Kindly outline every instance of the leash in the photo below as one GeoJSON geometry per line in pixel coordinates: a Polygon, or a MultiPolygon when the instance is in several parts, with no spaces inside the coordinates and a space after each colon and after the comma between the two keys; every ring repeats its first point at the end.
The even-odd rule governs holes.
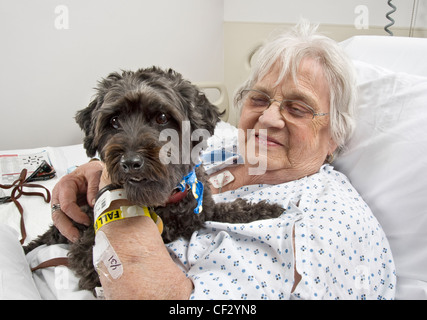
{"type": "Polygon", "coordinates": [[[10,185],[4,185],[0,184],[0,189],[12,189],[11,195],[6,197],[0,198],[0,204],[4,203],[13,202],[17,208],[20,214],[20,220],[21,238],[20,243],[23,244],[27,236],[25,226],[23,213],[24,211],[22,206],[18,200],[22,195],[31,196],[38,196],[42,197],[46,203],[49,203],[51,198],[50,191],[45,187],[39,184],[28,183],[30,180],[31,176],[26,180],[27,173],[27,169],[23,169],[20,174],[19,178],[10,185]],[[43,189],[46,193],[40,192],[30,192],[24,191],[24,188],[36,188],[43,189]]]}
{"type": "Polygon", "coordinates": [[[45,261],[33,268],[31,268],[31,272],[33,272],[40,269],[51,267],[61,266],[65,266],[68,267],[68,258],[66,257],[61,257],[57,258],[53,258],[45,261]]]}
{"type": "MultiPolygon", "coordinates": [[[[50,191],[45,187],[39,184],[27,183],[33,180],[37,180],[35,172],[27,178],[27,169],[23,169],[20,174],[18,179],[11,184],[7,185],[0,184],[0,189],[12,189],[10,196],[0,198],[0,204],[8,203],[13,202],[17,208],[20,214],[20,220],[21,238],[20,243],[23,244],[27,236],[25,226],[24,218],[23,213],[24,211],[22,206],[18,200],[22,195],[29,196],[39,196],[43,198],[46,203],[49,203],[51,198],[50,191]],[[30,192],[24,191],[24,188],[36,188],[43,189],[46,193],[40,192],[30,192]]],[[[44,268],[63,265],[64,266],[68,266],[68,258],[55,258],[45,261],[41,263],[37,266],[31,269],[32,272],[44,268]]],[[[38,180],[44,180],[43,178],[38,180]]]]}
{"type": "MultiPolygon", "coordinates": [[[[22,195],[38,196],[42,196],[48,204],[50,201],[50,193],[48,189],[41,185],[35,184],[29,184],[25,182],[26,173],[26,169],[23,169],[18,180],[17,180],[11,185],[0,185],[0,188],[8,189],[13,187],[12,193],[10,197],[4,197],[8,199],[0,203],[14,202],[18,209],[21,215],[21,231],[22,235],[21,244],[25,241],[26,234],[23,216],[23,208],[17,199],[22,195]],[[46,198],[43,193],[37,192],[27,192],[23,191],[23,187],[43,188],[46,192],[46,198]]],[[[195,169],[202,164],[198,163],[189,174],[183,177],[183,179],[178,186],[179,192],[173,196],[170,197],[168,204],[180,202],[187,195],[188,191],[185,185],[188,185],[192,191],[194,196],[196,199],[198,204],[194,211],[197,214],[202,211],[203,193],[203,184],[199,181],[198,181],[195,173],[195,169]]],[[[31,268],[32,273],[33,272],[40,269],[51,267],[64,266],[68,267],[68,257],[60,257],[58,258],[52,258],[41,263],[35,267],[31,268]]]]}

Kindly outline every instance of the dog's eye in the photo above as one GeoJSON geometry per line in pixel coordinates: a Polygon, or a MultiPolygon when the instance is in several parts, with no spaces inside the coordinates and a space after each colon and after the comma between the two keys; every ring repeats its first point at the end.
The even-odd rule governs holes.
{"type": "Polygon", "coordinates": [[[169,122],[170,117],[169,115],[164,113],[161,113],[157,115],[156,120],[157,123],[163,125],[169,122]]]}
{"type": "Polygon", "coordinates": [[[115,129],[119,129],[120,127],[119,120],[117,116],[113,117],[112,117],[110,121],[111,126],[115,129]]]}

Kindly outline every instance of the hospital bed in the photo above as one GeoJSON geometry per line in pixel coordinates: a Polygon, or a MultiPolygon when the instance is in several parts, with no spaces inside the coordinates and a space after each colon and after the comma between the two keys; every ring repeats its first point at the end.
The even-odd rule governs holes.
{"type": "MultiPolygon", "coordinates": [[[[340,43],[355,62],[358,75],[358,111],[357,128],[343,155],[334,162],[335,168],[346,174],[368,204],[383,227],[390,243],[395,260],[397,277],[397,299],[427,299],[427,66],[427,39],[377,36],[354,36],[340,43]]],[[[0,269],[0,298],[90,299],[92,294],[77,291],[76,280],[64,267],[48,268],[31,273],[29,269],[43,260],[66,254],[66,247],[55,246],[25,257],[20,247],[19,240],[21,236],[20,215],[13,203],[0,204],[0,260],[3,264],[0,269]]],[[[0,151],[0,160],[12,155],[37,158],[47,158],[56,170],[57,176],[53,179],[39,183],[51,190],[61,177],[74,167],[89,161],[81,145],[46,147],[34,149],[0,151]]],[[[44,232],[51,222],[50,205],[40,197],[23,197],[19,199],[24,211],[24,220],[27,233],[26,242],[44,232]]],[[[203,84],[204,87],[214,87],[221,92],[217,102],[226,113],[224,120],[231,120],[228,115],[236,111],[228,103],[227,88],[223,85],[203,84]]],[[[220,127],[217,133],[228,132],[220,127]]],[[[224,121],[220,126],[229,125],[224,121]]]]}

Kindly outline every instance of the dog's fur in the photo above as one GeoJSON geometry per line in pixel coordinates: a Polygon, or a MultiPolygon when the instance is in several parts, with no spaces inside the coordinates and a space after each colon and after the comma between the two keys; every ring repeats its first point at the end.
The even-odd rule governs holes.
{"type": "MultiPolygon", "coordinates": [[[[230,203],[215,204],[211,196],[210,185],[206,174],[201,166],[196,168],[197,179],[204,184],[203,209],[199,215],[193,212],[197,203],[191,191],[178,203],[166,204],[171,194],[183,177],[195,168],[195,163],[163,164],[159,157],[159,151],[166,142],[159,139],[160,132],[165,129],[172,129],[181,134],[183,121],[189,121],[192,132],[197,129],[206,129],[212,135],[220,115],[217,108],[208,101],[204,94],[175,71],[154,67],[131,72],[113,73],[99,83],[96,98],[84,109],[77,113],[76,120],[85,133],[84,146],[89,157],[93,157],[97,152],[105,163],[113,184],[122,186],[126,191],[129,199],[132,203],[153,207],[164,223],[163,238],[165,244],[180,237],[189,238],[195,230],[202,228],[205,221],[216,221],[234,223],[245,223],[279,216],[285,210],[277,205],[271,205],[264,202],[252,204],[240,199],[230,203]],[[137,165],[123,165],[123,159],[137,159],[137,165]]],[[[80,279],[79,288],[91,290],[100,285],[98,276],[93,266],[92,257],[92,248],[94,244],[94,228],[76,224],[81,233],[80,239],[75,243],[71,243],[53,226],[44,234],[24,248],[26,253],[43,244],[70,243],[69,266],[80,279]]],[[[81,208],[93,219],[92,209],[87,205],[81,208]]],[[[201,141],[191,141],[191,147],[195,146],[201,141]]],[[[180,134],[180,147],[184,142],[180,134]]]]}

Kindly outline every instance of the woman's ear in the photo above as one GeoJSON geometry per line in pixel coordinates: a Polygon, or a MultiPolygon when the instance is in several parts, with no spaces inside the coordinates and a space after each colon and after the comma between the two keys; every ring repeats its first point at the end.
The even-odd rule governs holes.
{"type": "Polygon", "coordinates": [[[334,158],[334,153],[336,150],[338,146],[336,142],[331,138],[330,139],[328,143],[328,152],[326,157],[325,162],[330,164],[333,162],[334,158]]]}
{"type": "Polygon", "coordinates": [[[338,146],[336,142],[334,141],[332,137],[331,137],[328,143],[328,155],[332,155],[334,153],[338,146]]]}

